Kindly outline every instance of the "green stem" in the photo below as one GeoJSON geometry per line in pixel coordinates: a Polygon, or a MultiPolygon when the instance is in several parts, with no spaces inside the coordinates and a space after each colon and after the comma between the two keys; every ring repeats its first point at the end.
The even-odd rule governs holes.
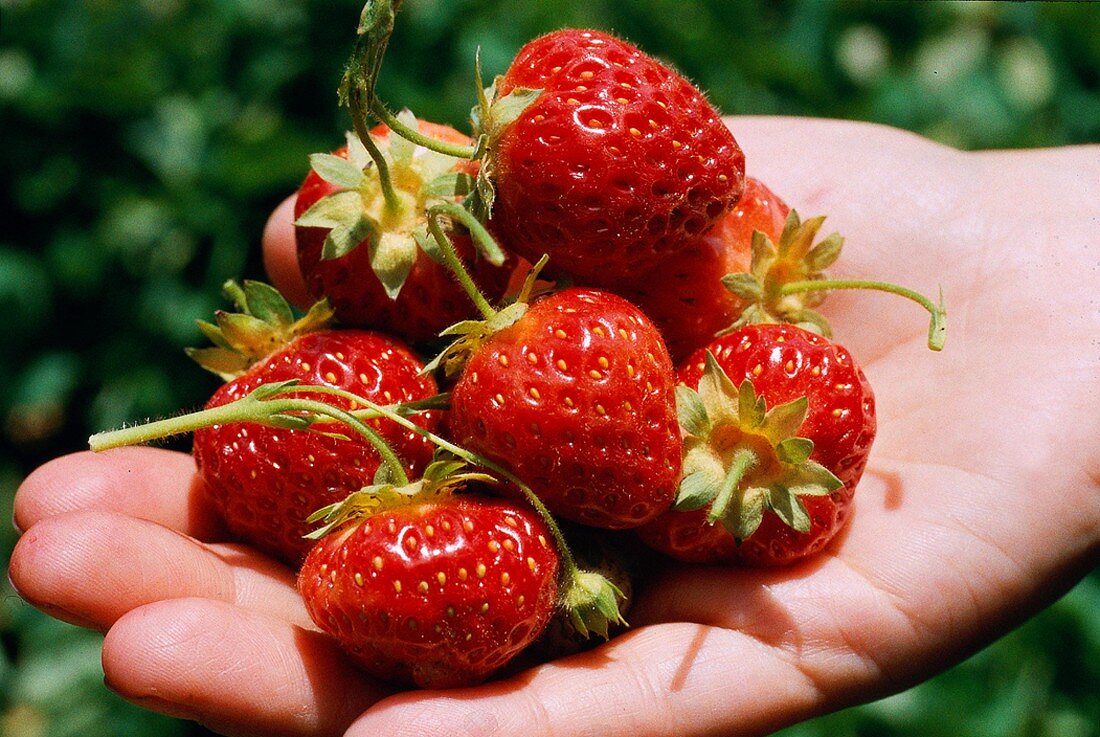
{"type": "Polygon", "coordinates": [[[320,401],[297,398],[274,398],[279,393],[306,391],[317,392],[324,387],[296,386],[285,386],[272,391],[269,385],[228,404],[138,426],[97,433],[89,438],[89,447],[97,452],[128,445],[140,444],[213,426],[232,423],[250,423],[284,429],[308,429],[317,421],[309,415],[318,415],[331,418],[349,426],[370,443],[390,470],[397,484],[402,486],[410,481],[400,460],[385,440],[374,430],[349,412],[320,401]]]}
{"type": "Polygon", "coordinates": [[[470,463],[490,470],[519,488],[529,503],[547,526],[550,531],[561,558],[564,571],[574,581],[580,570],[560,528],[550,512],[530,487],[508,470],[489,459],[485,458],[451,442],[414,423],[383,405],[379,405],[348,391],[332,387],[307,387],[312,391],[330,394],[363,404],[369,409],[413,432],[427,439],[438,447],[470,463]]]}
{"type": "Polygon", "coordinates": [[[389,127],[392,132],[421,147],[445,155],[463,159],[473,160],[481,155],[483,147],[477,146],[467,146],[460,144],[443,141],[425,135],[405,124],[375,96],[370,111],[382,122],[389,127]]]}
{"type": "Polygon", "coordinates": [[[712,524],[724,518],[727,513],[728,508],[747,470],[758,461],[756,454],[751,450],[744,448],[738,450],[734,455],[720,489],[712,504],[708,513],[708,523],[712,524]]]}
{"type": "MultiPolygon", "coordinates": [[[[452,242],[439,223],[440,215],[446,215],[459,221],[469,229],[474,240],[483,246],[481,239],[486,237],[493,248],[499,250],[488,231],[481,233],[485,229],[470,213],[456,203],[444,202],[433,206],[427,212],[427,220],[429,229],[441,249],[444,260],[461,286],[485,320],[489,320],[497,314],[495,310],[480,291],[468,271],[459,258],[452,242]]],[[[503,256],[501,252],[499,264],[503,262],[503,256]]]]}
{"type": "Polygon", "coordinates": [[[362,98],[362,92],[357,86],[353,86],[348,95],[348,104],[356,134],[364,146],[375,165],[387,212],[392,215],[398,214],[402,207],[393,182],[388,163],[370,134],[362,98]]]}
{"type": "Polygon", "coordinates": [[[946,311],[942,303],[942,293],[938,305],[920,293],[904,287],[876,281],[851,279],[847,280],[823,279],[791,282],[780,286],[779,294],[783,296],[800,293],[834,290],[876,290],[902,296],[924,307],[931,314],[928,336],[928,348],[938,351],[943,348],[946,335],[946,311]]]}

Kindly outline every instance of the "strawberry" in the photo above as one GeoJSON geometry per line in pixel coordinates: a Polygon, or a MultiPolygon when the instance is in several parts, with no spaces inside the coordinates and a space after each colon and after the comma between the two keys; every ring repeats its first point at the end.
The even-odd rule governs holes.
{"type": "Polygon", "coordinates": [[[634,284],[621,290],[621,294],[639,306],[660,329],[674,362],[679,362],[708,342],[721,330],[732,324],[746,306],[744,301],[725,287],[721,279],[726,275],[750,270],[753,232],[760,231],[773,240],[779,241],[789,210],[788,205],[756,178],[747,177],[743,196],[734,209],[722,217],[710,232],[680,249],[674,260],[637,279],[634,284]]]}
{"type": "MultiPolygon", "coordinates": [[[[313,298],[328,298],[339,321],[352,326],[379,328],[416,343],[434,338],[442,328],[474,313],[473,305],[446,268],[432,259],[422,248],[427,244],[424,211],[432,201],[455,197],[469,186],[478,164],[430,151],[391,134],[386,126],[377,126],[369,134],[386,160],[400,207],[388,210],[375,165],[359,137],[349,133],[347,145],[328,155],[311,156],[312,169],[300,186],[295,203],[296,235],[299,263],[313,298]]],[[[455,244],[461,256],[472,268],[478,286],[493,299],[503,293],[512,270],[512,261],[497,265],[477,256],[468,236],[455,234],[455,244]]],[[[441,141],[469,142],[468,138],[450,127],[406,118],[406,122],[441,141]]]]}
{"type": "Polygon", "coordinates": [[[483,168],[495,191],[491,199],[491,226],[507,246],[533,262],[548,253],[553,268],[584,282],[605,287],[618,285],[663,262],[710,229],[739,200],[744,184],[744,157],[736,141],[702,93],[676,72],[628,43],[598,31],[566,29],[537,38],[524,46],[475,111],[475,120],[487,137],[488,151],[483,168]]]}
{"type": "Polygon", "coordinates": [[[685,432],[684,476],[675,509],[639,531],[646,543],[681,560],[696,562],[728,561],[754,565],[787,564],[824,548],[845,522],[854,490],[864,470],[876,430],[873,392],[864,375],[847,350],[821,336],[790,324],[749,325],[714,341],[691,356],[679,371],[678,409],[685,432]]]}
{"type": "Polygon", "coordinates": [[[475,684],[511,659],[541,634],[557,605],[559,562],[545,524],[527,507],[506,501],[455,495],[432,501],[415,502],[377,513],[327,534],[309,553],[299,575],[299,589],[310,615],[319,627],[333,635],[366,671],[386,681],[411,683],[424,688],[443,688],[475,684]]]}
{"type": "Polygon", "coordinates": [[[593,289],[571,288],[545,297],[529,306],[519,303],[505,310],[527,307],[514,322],[491,333],[476,346],[451,394],[450,428],[458,444],[497,462],[527,484],[552,512],[577,522],[607,528],[635,527],[655,517],[671,504],[680,471],[680,436],[675,413],[673,364],[655,327],[638,309],[617,295],[593,289]]]}
{"type": "MultiPolygon", "coordinates": [[[[312,529],[305,521],[313,511],[371,483],[382,461],[377,451],[361,437],[342,438],[313,432],[238,422],[228,422],[194,430],[193,453],[209,499],[234,536],[292,565],[299,564],[311,545],[302,537],[312,529]]],[[[205,330],[220,346],[190,352],[196,361],[227,379],[206,404],[207,409],[224,406],[247,395],[263,385],[292,380],[305,384],[341,388],[384,404],[426,399],[438,393],[433,378],[419,374],[424,365],[402,342],[379,333],[359,330],[316,330],[324,311],[320,306],[295,324],[290,321],[290,309],[272,288],[248,282],[238,295],[244,314],[218,313],[218,325],[203,324],[205,330]]],[[[386,420],[375,419],[368,422],[391,446],[409,471],[417,472],[431,460],[433,449],[423,438],[386,420]]],[[[417,422],[430,429],[439,425],[438,412],[419,414],[417,422]]],[[[347,409],[351,405],[347,400],[325,396],[327,402],[347,409]]]]}

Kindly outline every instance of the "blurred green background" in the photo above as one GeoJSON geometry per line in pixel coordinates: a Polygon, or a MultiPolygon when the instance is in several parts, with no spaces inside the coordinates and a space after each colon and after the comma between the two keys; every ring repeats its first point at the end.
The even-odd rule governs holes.
{"type": "MultiPolygon", "coordinates": [[[[0,430],[0,519],[9,520],[14,489],[32,468],[51,457],[82,448],[90,431],[201,404],[216,384],[184,358],[181,347],[203,342],[193,322],[220,305],[219,286],[227,277],[262,277],[257,243],[266,214],[304,176],[307,154],[337,146],[346,123],[333,94],[359,13],[359,0],[0,0],[0,383],[0,430]]],[[[472,59],[479,44],[487,75],[503,72],[516,49],[532,36],[567,24],[611,29],[674,63],[700,84],[723,112],[795,114],[873,120],[905,128],[962,148],[1043,146],[1100,141],[1100,9],[1083,4],[781,2],[706,0],[407,0],[383,73],[383,96],[422,115],[463,127],[472,101],[472,59]]],[[[826,735],[997,735],[1082,737],[1100,735],[1100,577],[1096,571],[1068,595],[1020,629],[947,673],[900,695],[806,723],[782,733],[787,737],[826,735]]],[[[0,591],[0,734],[9,737],[88,735],[203,735],[203,729],[131,708],[102,687],[98,636],[55,622],[20,601],[5,580],[0,591]]],[[[0,563],[6,564],[16,533],[0,523],[0,563]]]]}

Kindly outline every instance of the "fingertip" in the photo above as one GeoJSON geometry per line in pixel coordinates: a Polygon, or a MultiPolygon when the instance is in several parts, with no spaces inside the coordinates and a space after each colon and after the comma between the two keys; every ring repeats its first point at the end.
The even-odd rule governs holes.
{"type": "Polygon", "coordinates": [[[270,280],[289,302],[300,307],[307,307],[312,301],[299,267],[293,222],[296,195],[290,195],[275,208],[264,227],[262,239],[264,266],[270,280]]]}
{"type": "Polygon", "coordinates": [[[83,451],[55,458],[31,472],[17,489],[13,505],[13,522],[18,530],[27,531],[44,519],[70,512],[91,510],[112,511],[154,521],[201,539],[217,539],[224,536],[216,514],[207,501],[192,458],[189,454],[156,448],[140,447],[125,447],[99,453],[83,451]]]}

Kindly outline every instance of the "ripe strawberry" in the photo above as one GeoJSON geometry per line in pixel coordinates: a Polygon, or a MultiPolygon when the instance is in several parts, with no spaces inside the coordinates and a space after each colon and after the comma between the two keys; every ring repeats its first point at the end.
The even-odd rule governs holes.
{"type": "MultiPolygon", "coordinates": [[[[447,198],[452,200],[469,186],[478,164],[432,152],[392,135],[386,126],[377,126],[371,133],[386,159],[402,206],[398,213],[387,212],[377,170],[359,139],[349,133],[348,144],[329,155],[312,156],[313,168],[300,186],[294,208],[299,263],[313,298],[328,297],[339,320],[348,325],[377,328],[415,342],[433,339],[446,326],[476,313],[473,304],[446,269],[425,253],[421,244],[427,244],[424,212],[431,202],[447,198]]],[[[490,298],[502,295],[512,270],[511,260],[498,267],[476,254],[468,236],[455,234],[454,240],[460,256],[473,268],[474,281],[490,298]]],[[[468,143],[468,138],[452,128],[420,120],[419,132],[447,142],[468,143]]]]}
{"type": "MultiPolygon", "coordinates": [[[[357,434],[345,439],[304,430],[280,429],[250,423],[228,423],[194,430],[193,453],[209,499],[233,535],[292,565],[299,564],[312,544],[302,537],[312,529],[305,520],[316,510],[372,482],[381,462],[378,452],[357,434]]],[[[246,396],[262,385],[290,380],[345,389],[373,401],[386,404],[424,399],[438,393],[434,379],[419,374],[424,365],[402,342],[381,334],[358,330],[305,331],[317,327],[319,308],[298,323],[291,323],[285,301],[278,307],[277,292],[249,282],[241,298],[246,314],[218,313],[218,326],[206,325],[204,330],[222,346],[191,352],[198,362],[229,380],[208,400],[207,408],[219,407],[246,396]],[[273,312],[263,309],[264,299],[277,306],[273,312]]],[[[410,472],[418,472],[431,460],[433,449],[423,438],[384,419],[367,421],[387,441],[410,472]]],[[[346,409],[351,403],[341,398],[296,392],[293,396],[309,396],[346,409]]],[[[417,414],[417,422],[430,430],[441,420],[436,412],[417,414]]]]}
{"type": "Polygon", "coordinates": [[[717,333],[731,325],[747,304],[723,285],[722,277],[729,274],[749,271],[751,259],[753,231],[760,231],[774,241],[779,241],[790,208],[758,179],[747,177],[743,196],[734,209],[720,218],[712,230],[679,250],[676,258],[641,277],[620,293],[639,306],[660,329],[674,362],[679,362],[714,338],[717,333]]]}
{"type": "Polygon", "coordinates": [[[491,224],[506,245],[533,262],[548,253],[552,267],[587,283],[605,286],[619,285],[679,252],[680,248],[704,234],[739,200],[744,184],[744,157],[736,141],[702,93],[680,75],[626,42],[597,31],[568,29],[547,34],[524,45],[492,91],[495,103],[474,113],[490,138],[486,172],[495,184],[491,224]],[[517,102],[530,102],[516,115],[517,102]],[[542,91],[532,101],[530,90],[542,91]]]}
{"type": "Polygon", "coordinates": [[[511,502],[453,495],[436,501],[415,503],[379,513],[328,534],[310,552],[300,572],[299,588],[312,619],[324,630],[333,635],[368,672],[387,681],[410,682],[425,688],[446,688],[476,683],[508,661],[541,634],[557,604],[559,561],[544,523],[527,508],[511,502]]]}
{"type": "Polygon", "coordinates": [[[573,288],[536,300],[516,322],[489,335],[471,357],[452,391],[450,424],[455,442],[504,466],[529,486],[555,514],[585,524],[608,528],[635,527],[655,517],[671,504],[680,471],[680,434],[676,423],[672,363],[655,327],[637,308],[618,296],[600,290],[573,288]]]}
{"type": "Polygon", "coordinates": [[[728,561],[757,565],[785,564],[819,551],[845,523],[854,489],[863,473],[876,428],[873,394],[864,374],[844,347],[790,324],[749,325],[718,339],[696,353],[680,368],[680,417],[686,432],[684,474],[677,508],[640,530],[643,541],[679,559],[694,562],[728,561]]]}

